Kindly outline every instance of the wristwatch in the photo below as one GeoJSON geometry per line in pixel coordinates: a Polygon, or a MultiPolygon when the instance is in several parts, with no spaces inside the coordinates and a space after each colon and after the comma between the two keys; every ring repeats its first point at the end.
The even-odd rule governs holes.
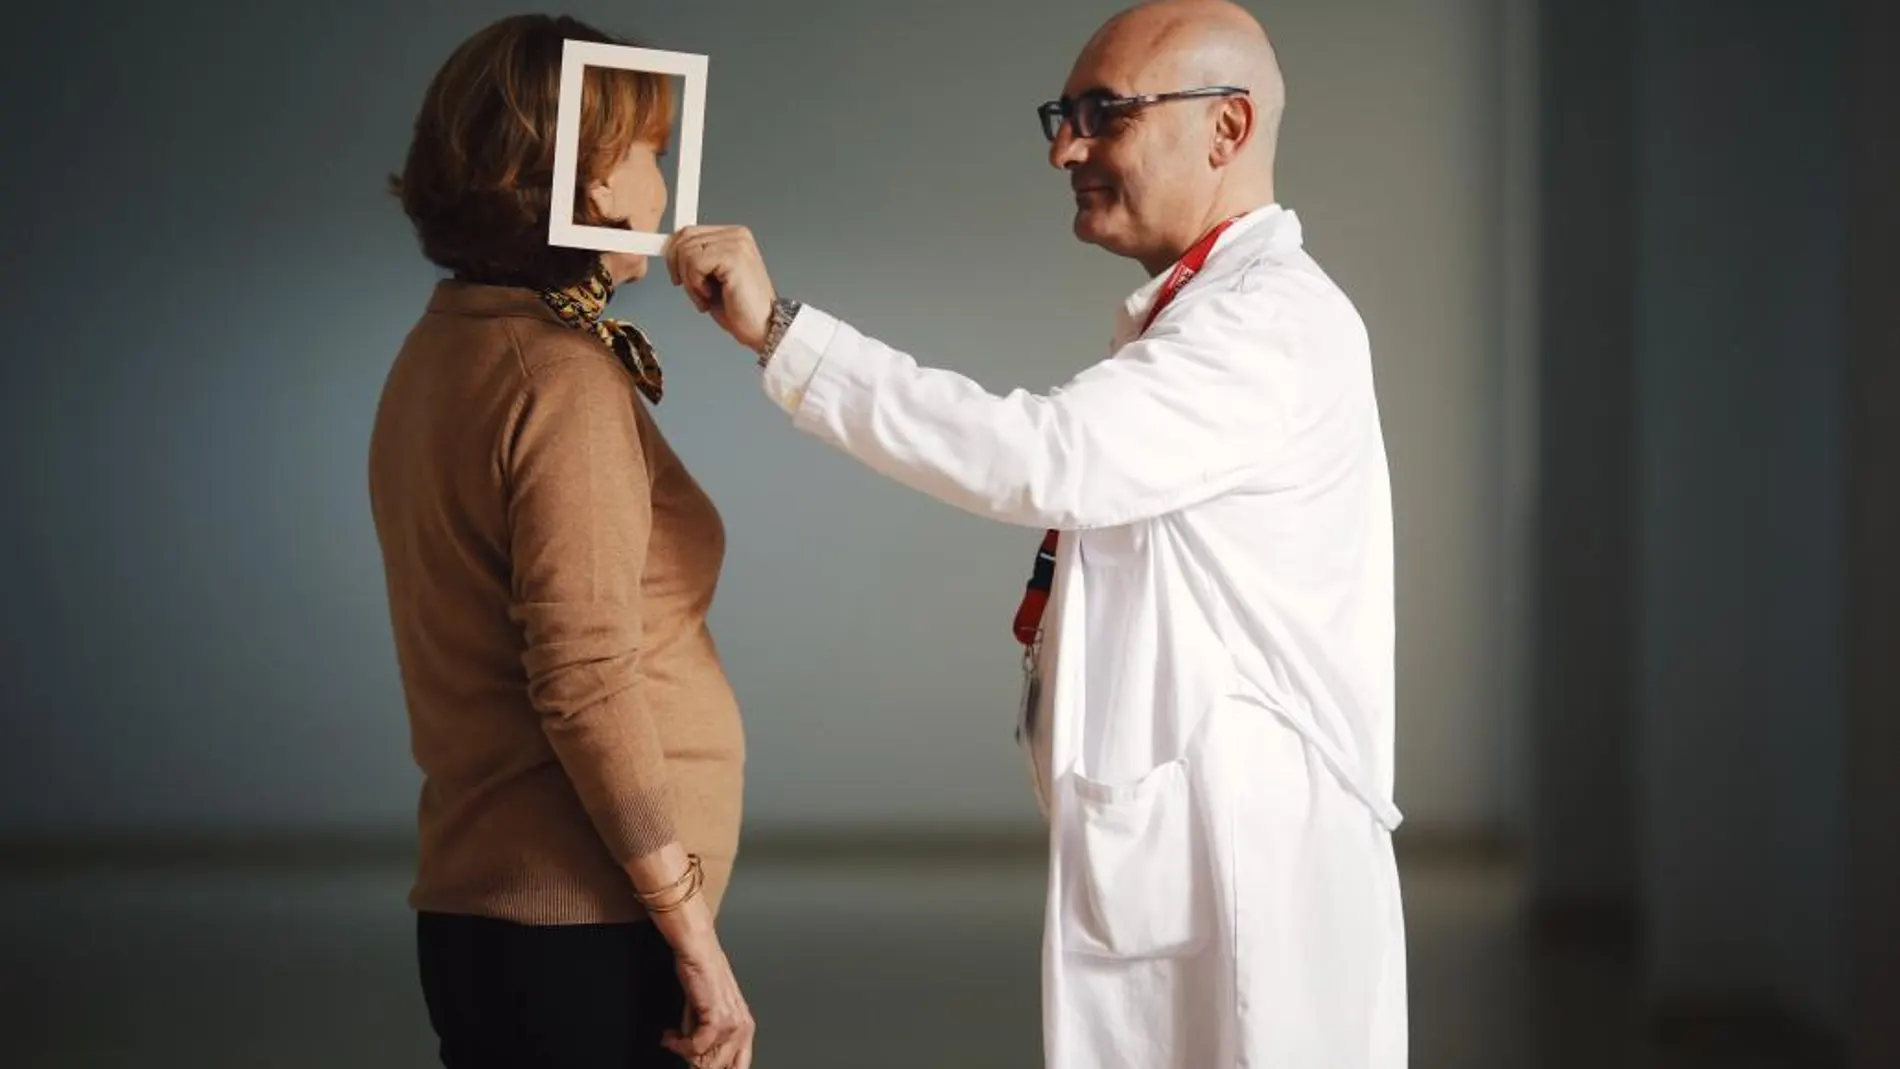
{"type": "Polygon", "coordinates": [[[759,367],[765,367],[789,330],[802,305],[799,301],[787,298],[780,298],[774,301],[768,332],[765,339],[759,350],[759,367]]]}

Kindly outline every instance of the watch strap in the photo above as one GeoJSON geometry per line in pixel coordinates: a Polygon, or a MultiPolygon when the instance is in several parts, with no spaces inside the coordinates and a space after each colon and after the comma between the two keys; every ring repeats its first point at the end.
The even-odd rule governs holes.
{"type": "Polygon", "coordinates": [[[768,363],[788,332],[802,305],[799,301],[787,298],[779,298],[773,304],[772,313],[767,335],[759,351],[759,364],[762,368],[768,363]]]}

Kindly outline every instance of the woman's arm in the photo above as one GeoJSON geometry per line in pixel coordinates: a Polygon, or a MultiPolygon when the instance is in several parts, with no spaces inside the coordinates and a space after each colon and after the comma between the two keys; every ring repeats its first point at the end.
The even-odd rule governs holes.
{"type": "Polygon", "coordinates": [[[542,727],[601,837],[647,903],[653,921],[675,951],[690,1017],[666,1044],[689,1058],[711,1053],[719,1065],[749,1065],[754,1023],[715,931],[711,908],[690,879],[689,857],[676,835],[667,770],[656,724],[640,694],[641,584],[652,519],[651,493],[631,382],[622,368],[579,354],[535,370],[523,394],[502,456],[509,489],[509,547],[513,571],[512,615],[524,629],[529,693],[542,727]]]}
{"type": "Polygon", "coordinates": [[[627,375],[614,364],[582,354],[536,368],[524,388],[503,451],[513,589],[511,615],[523,630],[528,693],[547,738],[607,848],[623,868],[676,842],[667,772],[657,726],[640,695],[640,656],[643,631],[641,585],[652,516],[647,470],[627,375]]]}

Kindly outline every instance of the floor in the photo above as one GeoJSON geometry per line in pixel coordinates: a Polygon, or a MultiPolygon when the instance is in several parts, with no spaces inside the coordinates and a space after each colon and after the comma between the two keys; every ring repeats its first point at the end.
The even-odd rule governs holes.
{"type": "MultiPolygon", "coordinates": [[[[397,866],[363,865],[247,874],[227,871],[79,869],[0,876],[0,1064],[12,1069],[426,1067],[435,1063],[412,972],[412,922],[402,903],[407,873],[397,866]]],[[[756,1066],[825,1069],[1031,1069],[1039,1064],[1037,970],[1042,866],[1018,859],[984,864],[753,863],[729,896],[723,937],[761,1025],[756,1066]]],[[[1521,935],[1518,882],[1505,865],[1466,863],[1409,865],[1405,874],[1410,943],[1414,1069],[1781,1069],[1787,1063],[1735,1051],[1699,1058],[1660,1055],[1640,1044],[1627,964],[1608,952],[1534,953],[1521,935]]]]}

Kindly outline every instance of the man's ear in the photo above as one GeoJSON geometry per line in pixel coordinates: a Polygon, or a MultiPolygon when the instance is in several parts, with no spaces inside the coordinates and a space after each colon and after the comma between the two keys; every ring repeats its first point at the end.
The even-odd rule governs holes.
{"type": "Polygon", "coordinates": [[[1223,100],[1216,115],[1215,136],[1210,149],[1210,163],[1217,167],[1225,166],[1241,155],[1255,134],[1255,105],[1249,97],[1235,96],[1223,100]]]}

